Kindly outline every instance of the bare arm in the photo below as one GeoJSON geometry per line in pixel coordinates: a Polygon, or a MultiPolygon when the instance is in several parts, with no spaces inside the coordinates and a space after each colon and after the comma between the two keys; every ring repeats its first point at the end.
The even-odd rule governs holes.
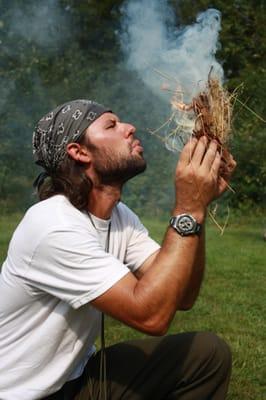
{"type": "MultiPolygon", "coordinates": [[[[202,279],[204,268],[204,236],[195,235],[184,237],[177,234],[170,226],[166,232],[162,246],[159,252],[149,260],[149,265],[144,266],[139,280],[130,272],[111,288],[92,302],[94,306],[106,313],[141,331],[151,334],[160,335],[165,333],[177,309],[191,306],[197,296],[202,279]]],[[[203,138],[199,140],[194,139],[186,145],[180,157],[176,171],[176,197],[175,206],[172,214],[176,215],[184,212],[192,214],[200,223],[204,223],[207,207],[210,202],[225,190],[226,185],[219,175],[221,160],[220,155],[217,151],[217,144],[213,141],[207,149],[203,138]]]]}
{"type": "MultiPolygon", "coordinates": [[[[204,225],[201,233],[196,255],[193,267],[193,273],[192,273],[189,286],[183,297],[181,302],[177,305],[179,310],[186,310],[190,309],[193,305],[199,293],[200,288],[203,278],[205,266],[205,229],[204,225]]],[[[154,264],[155,259],[160,250],[158,250],[155,254],[151,255],[134,274],[138,278],[136,279],[141,279],[144,275],[154,264]]]]}

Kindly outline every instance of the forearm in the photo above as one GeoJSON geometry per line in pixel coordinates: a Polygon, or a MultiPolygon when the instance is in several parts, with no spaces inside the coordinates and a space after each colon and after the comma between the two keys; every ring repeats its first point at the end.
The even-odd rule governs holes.
{"type": "Polygon", "coordinates": [[[180,309],[187,310],[191,308],[195,302],[198,296],[201,286],[204,275],[205,267],[205,228],[204,224],[203,224],[199,242],[192,271],[192,273],[188,288],[184,294],[182,304],[180,304],[180,309]]]}
{"type": "MultiPolygon", "coordinates": [[[[165,333],[177,309],[183,309],[191,306],[198,295],[204,272],[205,256],[205,235],[192,234],[188,236],[182,236],[172,227],[168,227],[161,249],[156,255],[152,255],[144,264],[136,274],[138,279],[134,275],[129,273],[106,292],[92,301],[92,305],[97,307],[102,311],[141,331],[156,335],[165,333]]],[[[199,140],[193,139],[184,147],[178,162],[175,175],[175,185],[176,193],[175,206],[172,215],[189,214],[200,224],[204,224],[205,217],[207,208],[211,201],[221,195],[225,189],[226,182],[219,174],[221,162],[221,156],[217,149],[217,143],[213,140],[208,146],[204,137],[199,140]]]]}
{"type": "MultiPolygon", "coordinates": [[[[202,254],[202,244],[205,240],[197,235],[183,237],[177,234],[173,228],[169,228],[166,233],[161,249],[156,258],[139,280],[134,291],[134,296],[137,302],[143,305],[143,310],[146,310],[148,316],[152,316],[163,325],[168,326],[175,313],[176,309],[183,309],[186,304],[197,296],[202,279],[204,266],[202,264],[203,259],[202,254]],[[200,264],[196,263],[197,254],[201,255],[200,264]]],[[[153,323],[152,318],[149,322],[153,323]]]]}

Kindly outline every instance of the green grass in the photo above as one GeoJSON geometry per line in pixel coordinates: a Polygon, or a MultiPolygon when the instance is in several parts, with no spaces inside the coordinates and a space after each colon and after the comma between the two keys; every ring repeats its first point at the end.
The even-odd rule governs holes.
{"type": "MultiPolygon", "coordinates": [[[[209,225],[207,231],[207,268],[204,283],[199,298],[191,311],[177,313],[170,329],[170,333],[195,330],[211,330],[222,337],[230,344],[233,354],[233,371],[228,400],[259,400],[266,399],[266,388],[265,384],[266,368],[265,345],[266,345],[265,298],[266,279],[265,277],[266,243],[262,238],[263,227],[260,218],[249,219],[244,217],[238,224],[230,223],[222,237],[213,225],[209,225]]],[[[107,345],[115,342],[132,338],[143,337],[144,335],[108,318],[106,322],[106,337],[107,345]]],[[[10,236],[19,219],[18,214],[8,217],[0,216],[0,262],[4,259],[10,236]]],[[[152,236],[159,242],[162,238],[166,224],[155,220],[147,220],[143,221],[149,229],[152,236]]]]}
{"type": "Polygon", "coordinates": [[[4,215],[0,214],[0,268],[4,259],[5,259],[9,241],[11,237],[14,230],[18,224],[21,218],[21,215],[19,214],[4,215]]]}

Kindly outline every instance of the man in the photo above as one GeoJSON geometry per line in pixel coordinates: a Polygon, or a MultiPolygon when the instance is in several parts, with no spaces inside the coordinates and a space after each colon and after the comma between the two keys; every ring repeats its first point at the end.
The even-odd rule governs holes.
{"type": "Polygon", "coordinates": [[[3,265],[0,283],[1,298],[0,311],[0,396],[1,400],[70,399],[139,399],[152,400],[225,399],[230,375],[231,361],[230,351],[225,343],[213,334],[192,332],[160,337],[166,333],[176,311],[190,309],[198,296],[204,270],[204,222],[208,205],[225,191],[236,164],[232,157],[227,168],[221,169],[222,161],[215,140],[208,145],[204,139],[191,139],[182,152],[175,172],[175,187],[176,197],[171,219],[161,248],[150,237],[136,215],[120,201],[123,183],[144,170],[146,165],[141,144],[135,136],[135,126],[123,122],[110,110],[94,102],[83,100],[76,100],[58,107],[40,120],[34,132],[33,145],[35,161],[45,169],[36,182],[41,201],[29,209],[12,237],[7,258],[3,265]],[[157,337],[117,344],[97,353],[93,344],[101,329],[101,311],[140,331],[157,337]]]}

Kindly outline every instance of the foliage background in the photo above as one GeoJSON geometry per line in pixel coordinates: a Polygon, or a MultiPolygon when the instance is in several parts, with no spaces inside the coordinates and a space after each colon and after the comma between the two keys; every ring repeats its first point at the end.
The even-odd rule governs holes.
{"type": "MultiPolygon", "coordinates": [[[[129,205],[142,214],[152,213],[158,215],[166,212],[172,204],[172,174],[177,156],[166,151],[158,141],[147,133],[148,128],[156,128],[164,122],[170,110],[149,92],[135,74],[125,69],[117,35],[120,27],[121,1],[106,0],[102,1],[47,0],[43,3],[39,0],[0,0],[0,140],[0,208],[3,213],[25,209],[35,201],[32,189],[32,182],[38,171],[33,164],[31,153],[31,138],[34,125],[42,115],[57,105],[73,98],[92,98],[107,105],[111,105],[113,110],[123,118],[134,123],[144,144],[149,167],[146,173],[129,183],[123,195],[129,205]]],[[[265,1],[237,0],[228,2],[220,0],[169,0],[176,12],[178,26],[194,22],[197,13],[211,7],[218,8],[222,13],[222,31],[220,37],[221,47],[217,58],[223,63],[228,88],[232,90],[244,82],[240,99],[261,116],[265,115],[266,66],[265,61],[266,48],[265,1]]],[[[227,196],[224,201],[239,210],[260,208],[265,204],[266,172],[265,157],[266,151],[265,138],[265,123],[237,103],[235,109],[234,134],[231,145],[233,153],[238,162],[238,167],[233,184],[237,194],[227,196]]]]}
{"type": "MultiPolygon", "coordinates": [[[[159,127],[169,115],[169,109],[150,93],[136,75],[125,69],[117,36],[120,25],[120,10],[121,0],[44,0],[0,0],[0,231],[0,259],[4,260],[9,239],[23,211],[34,202],[32,183],[38,172],[38,168],[34,166],[31,154],[31,139],[34,125],[42,115],[57,105],[73,98],[92,98],[111,106],[121,117],[136,124],[141,138],[144,144],[149,166],[145,174],[140,175],[127,185],[124,194],[126,202],[140,214],[153,217],[144,221],[158,241],[166,223],[158,225],[155,217],[168,212],[172,202],[172,175],[177,157],[163,148],[159,142],[147,133],[147,129],[159,127]]],[[[208,264],[206,282],[195,310],[178,316],[173,325],[173,330],[210,329],[216,331],[231,344],[234,358],[233,377],[229,399],[261,400],[265,397],[265,276],[263,265],[265,258],[265,244],[261,239],[262,219],[250,220],[243,226],[238,217],[236,226],[230,224],[222,241],[213,226],[208,229],[208,264]]],[[[210,7],[214,7],[222,11],[221,47],[217,56],[224,66],[227,87],[231,90],[244,83],[240,99],[265,119],[266,58],[265,0],[168,0],[174,6],[179,26],[194,22],[196,14],[210,7]]],[[[238,164],[233,184],[236,194],[229,193],[223,200],[225,205],[229,204],[237,215],[263,208],[266,199],[265,124],[247,110],[236,104],[233,137],[231,147],[238,164]]],[[[132,336],[132,331],[112,321],[109,339],[114,341],[132,336]]]]}

